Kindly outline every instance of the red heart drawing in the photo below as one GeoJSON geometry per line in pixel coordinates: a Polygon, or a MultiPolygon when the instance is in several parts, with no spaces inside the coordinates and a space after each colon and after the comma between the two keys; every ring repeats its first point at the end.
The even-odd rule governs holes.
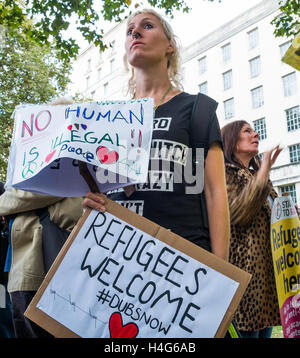
{"type": "Polygon", "coordinates": [[[45,161],[46,162],[48,163],[52,158],[56,151],[55,149],[54,151],[50,153],[46,156],[45,161]]]}
{"type": "Polygon", "coordinates": [[[120,313],[116,312],[111,315],[109,323],[109,327],[111,338],[134,338],[137,336],[138,332],[138,328],[135,323],[131,323],[124,325],[123,325],[122,321],[122,317],[120,313]]]}
{"type": "Polygon", "coordinates": [[[69,130],[72,130],[72,125],[70,125],[66,128],[69,130]]]}
{"type": "Polygon", "coordinates": [[[109,151],[109,149],[103,146],[101,146],[97,148],[96,153],[101,163],[106,164],[111,164],[116,163],[119,157],[118,153],[115,151],[109,151]]]}

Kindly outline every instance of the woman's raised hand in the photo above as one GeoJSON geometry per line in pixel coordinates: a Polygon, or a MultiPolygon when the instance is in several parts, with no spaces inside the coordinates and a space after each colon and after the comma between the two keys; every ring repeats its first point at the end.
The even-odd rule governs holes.
{"type": "Polygon", "coordinates": [[[277,158],[283,149],[278,145],[275,147],[274,147],[270,150],[264,153],[263,156],[262,165],[260,166],[266,166],[266,169],[269,171],[277,159],[277,158]]]}
{"type": "Polygon", "coordinates": [[[283,148],[278,147],[280,146],[278,144],[277,146],[268,151],[263,154],[263,159],[259,170],[257,174],[258,179],[262,181],[264,184],[268,181],[269,177],[269,173],[271,168],[277,159],[277,158],[283,149],[283,148]]]}

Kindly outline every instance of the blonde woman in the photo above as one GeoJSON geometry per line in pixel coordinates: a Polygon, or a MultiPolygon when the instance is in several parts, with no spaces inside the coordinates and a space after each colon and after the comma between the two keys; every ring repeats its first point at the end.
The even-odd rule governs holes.
{"type": "MultiPolygon", "coordinates": [[[[209,113],[210,121],[210,127],[207,133],[207,149],[205,153],[204,188],[202,195],[204,199],[204,205],[200,205],[199,193],[187,194],[185,181],[178,183],[174,180],[178,166],[186,170],[185,155],[186,151],[191,145],[191,120],[193,107],[196,97],[183,91],[179,79],[179,50],[176,39],[170,26],[161,16],[152,10],[142,10],[132,15],[128,20],[125,43],[126,57],[131,69],[132,75],[129,81],[129,90],[133,98],[153,97],[155,105],[155,123],[165,123],[160,126],[154,125],[152,142],[151,161],[149,168],[149,183],[135,185],[135,190],[130,194],[125,190],[109,196],[112,200],[117,200],[127,207],[135,208],[136,212],[179,235],[227,260],[228,256],[229,234],[229,214],[226,189],[224,163],[220,131],[215,109],[209,113]],[[168,160],[168,170],[164,170],[166,160],[168,160]]],[[[105,200],[93,193],[88,193],[84,201],[84,205],[101,211],[105,210],[105,200]]],[[[213,101],[209,97],[205,97],[206,101],[213,101]]],[[[195,113],[195,118],[199,117],[201,113],[195,113]]]]}

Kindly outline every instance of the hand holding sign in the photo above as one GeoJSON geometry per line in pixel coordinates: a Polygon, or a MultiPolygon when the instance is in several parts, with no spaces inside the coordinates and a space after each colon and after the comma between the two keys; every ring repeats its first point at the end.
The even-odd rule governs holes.
{"type": "Polygon", "coordinates": [[[86,207],[92,208],[101,212],[105,212],[106,208],[105,207],[105,200],[103,196],[104,195],[100,195],[90,192],[89,191],[86,195],[84,200],[83,203],[84,208],[88,208],[86,207]]]}

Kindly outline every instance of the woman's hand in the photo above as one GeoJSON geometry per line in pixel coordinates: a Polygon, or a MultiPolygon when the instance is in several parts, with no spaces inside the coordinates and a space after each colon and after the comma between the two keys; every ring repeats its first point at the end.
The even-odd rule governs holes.
{"type": "Polygon", "coordinates": [[[266,166],[266,169],[269,171],[275,162],[278,156],[281,152],[283,149],[284,148],[280,148],[278,144],[277,146],[268,151],[264,153],[262,162],[262,166],[266,166]]]}
{"type": "Polygon", "coordinates": [[[280,146],[278,144],[277,146],[268,151],[263,154],[263,158],[260,169],[259,170],[257,175],[260,180],[264,183],[268,182],[269,177],[269,173],[271,168],[277,159],[277,158],[283,149],[283,148],[278,147],[280,146]]]}
{"type": "Polygon", "coordinates": [[[84,201],[83,202],[83,207],[86,208],[88,207],[99,211],[101,212],[105,212],[106,211],[105,204],[105,198],[103,194],[88,192],[85,197],[84,201]]]}

